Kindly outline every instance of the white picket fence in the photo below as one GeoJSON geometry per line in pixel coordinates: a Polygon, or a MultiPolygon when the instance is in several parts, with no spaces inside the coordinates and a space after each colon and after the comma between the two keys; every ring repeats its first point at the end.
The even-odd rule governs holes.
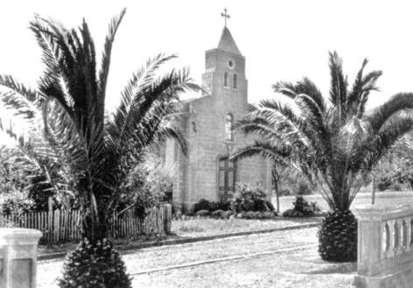
{"type": "MultiPolygon", "coordinates": [[[[40,230],[43,234],[41,242],[47,244],[53,244],[80,240],[81,236],[81,220],[79,210],[58,209],[53,211],[35,212],[24,213],[23,215],[16,215],[0,216],[0,219],[3,225],[7,225],[24,228],[31,228],[40,230]]],[[[172,214],[172,209],[170,204],[164,204],[159,207],[154,207],[149,210],[145,218],[141,219],[135,216],[131,209],[119,215],[114,215],[109,228],[109,236],[116,239],[121,238],[134,238],[140,235],[165,235],[170,233],[172,214]]]]}

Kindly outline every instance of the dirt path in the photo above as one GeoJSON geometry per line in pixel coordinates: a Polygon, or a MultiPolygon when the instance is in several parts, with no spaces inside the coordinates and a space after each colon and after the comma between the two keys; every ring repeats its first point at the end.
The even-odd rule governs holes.
{"type": "MultiPolygon", "coordinates": [[[[281,231],[270,233],[236,237],[195,243],[143,249],[123,256],[129,273],[133,276],[133,287],[278,287],[350,287],[354,276],[354,265],[340,265],[326,264],[319,259],[316,249],[317,241],[316,234],[317,228],[311,228],[289,231],[281,231]],[[328,282],[328,286],[321,285],[328,282]]],[[[62,261],[40,261],[38,267],[38,288],[46,288],[57,287],[54,280],[60,275],[62,267],[62,261]]]]}

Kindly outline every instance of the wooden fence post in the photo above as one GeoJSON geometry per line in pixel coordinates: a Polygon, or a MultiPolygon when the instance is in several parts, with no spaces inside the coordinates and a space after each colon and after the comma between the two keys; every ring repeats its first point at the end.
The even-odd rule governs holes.
{"type": "Polygon", "coordinates": [[[53,210],[52,199],[50,196],[48,199],[48,211],[47,228],[48,226],[47,241],[48,245],[51,245],[53,241],[53,233],[54,229],[53,224],[54,224],[53,217],[53,210]]]}
{"type": "Polygon", "coordinates": [[[164,230],[167,235],[171,233],[171,229],[172,213],[172,208],[171,204],[167,204],[165,205],[164,206],[164,230]]]}

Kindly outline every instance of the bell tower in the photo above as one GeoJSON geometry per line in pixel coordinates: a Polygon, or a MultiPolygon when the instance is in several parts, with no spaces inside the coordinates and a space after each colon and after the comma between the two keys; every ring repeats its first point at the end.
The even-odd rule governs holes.
{"type": "Polygon", "coordinates": [[[246,115],[248,111],[247,93],[248,87],[245,68],[246,61],[226,24],[229,17],[226,10],[221,14],[225,23],[216,48],[205,51],[205,71],[203,75],[203,85],[204,91],[202,96],[188,101],[183,104],[183,110],[186,115],[179,124],[187,140],[188,151],[186,155],[180,152],[176,143],[169,149],[171,162],[175,161],[179,170],[173,188],[173,200],[175,205],[189,209],[202,198],[211,201],[218,201],[228,199],[235,191],[236,183],[262,184],[264,189],[270,192],[271,184],[271,175],[268,163],[262,158],[256,156],[236,161],[230,159],[231,153],[237,149],[252,144],[254,139],[250,139],[235,128],[235,123],[246,115]]]}
{"type": "MultiPolygon", "coordinates": [[[[224,110],[228,110],[239,109],[244,110],[247,106],[247,81],[245,73],[245,58],[241,53],[232,36],[227,26],[225,25],[222,31],[220,39],[217,48],[206,51],[205,58],[205,72],[202,77],[203,81],[203,85],[208,94],[212,96],[216,105],[216,109],[224,108],[224,110]]],[[[225,11],[222,15],[225,19],[230,18],[225,8],[225,11]]]]}

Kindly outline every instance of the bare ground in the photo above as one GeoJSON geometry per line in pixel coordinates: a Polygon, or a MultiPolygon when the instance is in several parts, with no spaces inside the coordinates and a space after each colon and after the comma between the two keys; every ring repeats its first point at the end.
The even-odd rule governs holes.
{"type": "MultiPolygon", "coordinates": [[[[243,236],[186,244],[142,249],[130,254],[122,256],[133,279],[133,287],[281,287],[352,287],[355,270],[355,264],[332,264],[321,261],[317,253],[317,227],[297,230],[272,232],[272,233],[243,236]],[[155,268],[158,272],[145,273],[155,268]],[[173,267],[183,265],[189,267],[173,267]]],[[[54,279],[60,275],[62,267],[62,261],[40,261],[38,268],[38,288],[56,287],[54,279]]]]}

